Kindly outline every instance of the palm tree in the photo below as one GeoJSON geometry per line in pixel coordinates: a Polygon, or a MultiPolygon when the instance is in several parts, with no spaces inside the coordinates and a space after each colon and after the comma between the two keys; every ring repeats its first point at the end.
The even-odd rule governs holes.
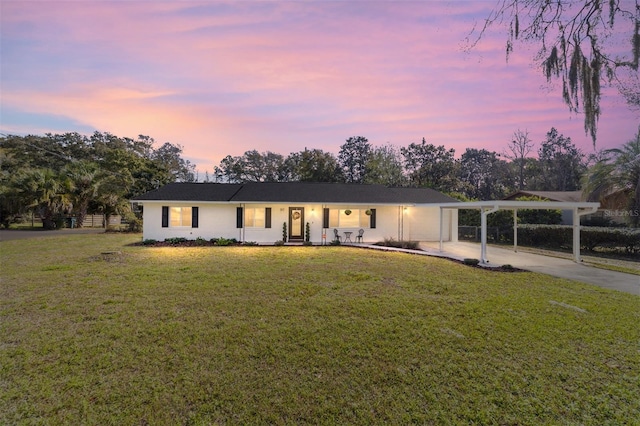
{"type": "Polygon", "coordinates": [[[124,194],[128,189],[122,177],[118,175],[103,176],[94,201],[96,209],[104,214],[105,218],[105,225],[107,228],[112,215],[124,215],[131,212],[130,204],[124,194]]]}
{"type": "Polygon", "coordinates": [[[73,205],[73,209],[77,217],[77,226],[81,228],[87,214],[90,202],[98,196],[102,178],[99,172],[98,164],[85,161],[78,161],[69,164],[62,172],[71,180],[72,188],[70,195],[70,199],[73,205]]]}
{"type": "Polygon", "coordinates": [[[40,215],[45,229],[55,229],[56,225],[56,219],[62,214],[71,209],[71,204],[69,194],[71,188],[71,184],[69,180],[63,176],[57,174],[50,169],[30,169],[22,175],[18,181],[18,194],[23,201],[26,207],[36,208],[40,215]]]}
{"type": "Polygon", "coordinates": [[[625,214],[632,226],[640,226],[640,127],[635,138],[624,144],[621,148],[606,150],[603,158],[590,168],[586,176],[583,188],[588,201],[607,201],[607,208],[624,210],[629,214],[625,214]]]}

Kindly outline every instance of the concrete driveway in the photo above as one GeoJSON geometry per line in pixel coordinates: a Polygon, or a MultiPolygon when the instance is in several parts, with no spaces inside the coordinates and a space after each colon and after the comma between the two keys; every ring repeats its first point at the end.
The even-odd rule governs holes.
{"type": "MultiPolygon", "coordinates": [[[[583,263],[578,264],[571,260],[542,255],[523,252],[516,252],[512,250],[490,246],[487,246],[487,257],[490,265],[501,266],[507,264],[517,268],[583,282],[640,296],[640,276],[636,275],[602,269],[587,265],[583,263]]],[[[443,251],[439,251],[439,243],[422,243],[420,247],[431,255],[462,260],[466,258],[480,259],[480,244],[465,242],[448,242],[443,244],[443,251]]]]}

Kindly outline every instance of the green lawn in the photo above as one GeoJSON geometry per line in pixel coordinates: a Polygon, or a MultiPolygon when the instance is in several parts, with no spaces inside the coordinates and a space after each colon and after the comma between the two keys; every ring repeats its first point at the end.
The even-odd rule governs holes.
{"type": "Polygon", "coordinates": [[[127,245],[141,236],[100,234],[0,242],[0,424],[53,424],[148,425],[177,424],[572,424],[599,425],[640,424],[640,297],[532,273],[499,273],[472,268],[441,259],[344,247],[236,247],[156,248],[127,245]]]}

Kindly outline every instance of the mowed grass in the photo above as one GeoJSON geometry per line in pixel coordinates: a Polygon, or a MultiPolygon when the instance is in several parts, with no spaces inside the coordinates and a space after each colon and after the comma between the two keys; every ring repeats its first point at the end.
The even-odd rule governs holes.
{"type": "Polygon", "coordinates": [[[102,425],[235,424],[640,424],[640,297],[532,273],[501,273],[481,270],[434,258],[345,247],[248,247],[154,248],[128,245],[141,237],[103,234],[0,242],[0,424],[98,424],[102,425]]]}

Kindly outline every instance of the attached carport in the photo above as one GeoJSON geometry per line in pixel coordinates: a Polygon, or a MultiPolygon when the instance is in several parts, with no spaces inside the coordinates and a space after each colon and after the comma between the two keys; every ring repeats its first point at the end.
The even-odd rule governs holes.
{"type": "Polygon", "coordinates": [[[571,210],[573,214],[573,241],[572,245],[573,253],[573,260],[580,263],[580,217],[589,214],[595,213],[601,204],[594,202],[555,202],[533,201],[511,201],[499,200],[497,201],[485,201],[446,203],[440,204],[440,249],[442,252],[443,246],[443,232],[442,223],[443,211],[446,209],[452,209],[456,210],[465,209],[476,209],[481,211],[481,246],[480,261],[485,264],[489,262],[487,258],[487,216],[501,209],[513,211],[514,249],[517,252],[517,211],[520,209],[571,210]]]}

